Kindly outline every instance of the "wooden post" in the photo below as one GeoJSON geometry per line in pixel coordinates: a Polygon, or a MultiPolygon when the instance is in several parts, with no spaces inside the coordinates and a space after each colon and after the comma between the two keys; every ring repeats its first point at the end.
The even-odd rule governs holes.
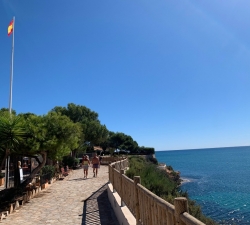
{"type": "Polygon", "coordinates": [[[28,191],[28,200],[29,202],[32,198],[32,192],[30,191],[28,191]]]}
{"type": "Polygon", "coordinates": [[[115,184],[114,177],[114,173],[115,165],[112,165],[112,180],[113,184],[112,182],[113,188],[113,193],[116,193],[116,191],[114,187],[114,182],[115,184]]]}
{"type": "Polygon", "coordinates": [[[15,210],[19,208],[20,206],[19,205],[19,201],[17,199],[15,202],[15,210]]]}
{"type": "Polygon", "coordinates": [[[135,205],[136,221],[136,225],[137,225],[141,224],[139,222],[140,217],[139,204],[139,199],[137,186],[138,182],[140,185],[141,181],[140,176],[134,176],[134,189],[135,197],[134,195],[135,203],[134,201],[135,205]]]}
{"type": "Polygon", "coordinates": [[[14,203],[10,203],[9,210],[9,214],[13,213],[14,207],[13,208],[14,203]]]}
{"type": "Polygon", "coordinates": [[[176,224],[179,225],[185,225],[185,223],[180,220],[180,215],[184,213],[184,212],[188,212],[188,202],[186,198],[183,197],[179,197],[174,199],[175,213],[176,224]]]}
{"type": "Polygon", "coordinates": [[[24,196],[23,199],[19,200],[19,207],[24,205],[24,196]]]}
{"type": "Polygon", "coordinates": [[[111,173],[112,175],[111,167],[112,166],[108,165],[109,173],[109,184],[112,183],[111,180],[111,173]]]}
{"type": "Polygon", "coordinates": [[[2,221],[5,217],[4,213],[2,212],[0,212],[0,221],[2,221]]]}
{"type": "Polygon", "coordinates": [[[124,196],[123,198],[123,196],[124,194],[122,180],[122,176],[124,173],[124,169],[121,169],[120,172],[120,183],[121,191],[120,195],[121,199],[121,207],[125,206],[124,202],[123,201],[124,196]]]}
{"type": "Polygon", "coordinates": [[[25,191],[23,194],[23,200],[25,204],[27,200],[27,195],[25,191]]]}

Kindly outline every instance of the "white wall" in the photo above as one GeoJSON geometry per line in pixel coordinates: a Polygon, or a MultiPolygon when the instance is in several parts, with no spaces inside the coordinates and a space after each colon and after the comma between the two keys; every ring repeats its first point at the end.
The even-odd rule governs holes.
{"type": "Polygon", "coordinates": [[[108,197],[114,211],[120,225],[136,225],[136,220],[135,218],[126,206],[121,207],[121,199],[117,192],[113,193],[113,187],[111,183],[107,185],[108,197]]]}

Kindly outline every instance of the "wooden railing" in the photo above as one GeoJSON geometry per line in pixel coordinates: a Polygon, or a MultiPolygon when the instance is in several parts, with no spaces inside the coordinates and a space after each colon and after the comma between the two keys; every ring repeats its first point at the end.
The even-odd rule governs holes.
{"type": "Polygon", "coordinates": [[[117,192],[121,198],[121,206],[126,205],[133,215],[135,216],[137,225],[205,225],[204,223],[198,220],[192,216],[188,213],[188,203],[186,198],[182,197],[175,198],[173,205],[159,197],[150,191],[140,184],[140,177],[135,175],[134,180],[129,178],[124,174],[125,170],[128,166],[128,158],[118,162],[111,163],[109,166],[109,180],[113,187],[113,192],[117,192]]]}
{"type": "Polygon", "coordinates": [[[127,157],[120,156],[116,157],[110,156],[102,156],[101,164],[103,165],[107,165],[114,162],[119,161],[126,158],[127,157]]]}

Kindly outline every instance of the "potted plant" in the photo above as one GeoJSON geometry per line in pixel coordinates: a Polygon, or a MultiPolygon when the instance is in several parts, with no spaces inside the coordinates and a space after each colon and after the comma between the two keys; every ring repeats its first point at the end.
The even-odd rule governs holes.
{"type": "Polygon", "coordinates": [[[4,179],[5,175],[2,173],[0,173],[0,186],[4,185],[4,179]]]}

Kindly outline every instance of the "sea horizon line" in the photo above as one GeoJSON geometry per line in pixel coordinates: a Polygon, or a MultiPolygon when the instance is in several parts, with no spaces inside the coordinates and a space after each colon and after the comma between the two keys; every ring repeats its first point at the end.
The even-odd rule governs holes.
{"type": "Polygon", "coordinates": [[[246,145],[242,146],[235,146],[219,147],[211,147],[199,148],[195,148],[181,149],[177,149],[161,150],[155,150],[155,152],[166,151],[181,151],[196,150],[207,150],[212,149],[210,150],[217,149],[232,148],[248,147],[250,147],[250,145],[246,145]]]}

